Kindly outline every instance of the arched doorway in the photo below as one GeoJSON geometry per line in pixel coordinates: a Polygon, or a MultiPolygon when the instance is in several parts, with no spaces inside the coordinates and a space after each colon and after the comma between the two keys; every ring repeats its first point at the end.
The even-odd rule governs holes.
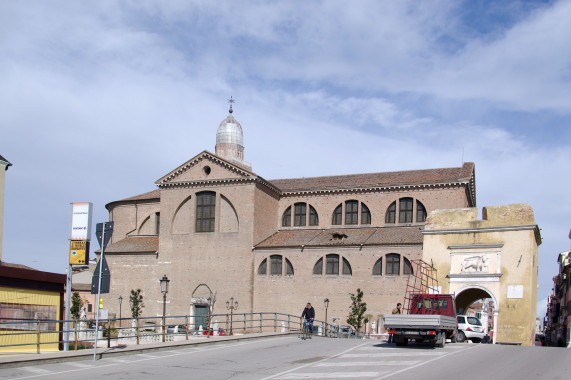
{"type": "MultiPolygon", "coordinates": [[[[490,307],[484,301],[481,313],[482,317],[480,318],[482,323],[488,328],[489,327],[488,316],[492,315],[492,326],[495,332],[497,331],[500,306],[494,294],[488,289],[479,285],[469,285],[455,292],[457,314],[466,314],[469,307],[477,301],[482,300],[492,300],[492,306],[490,307]]],[[[496,344],[496,338],[497,334],[493,334],[493,339],[492,343],[496,344]]]]}

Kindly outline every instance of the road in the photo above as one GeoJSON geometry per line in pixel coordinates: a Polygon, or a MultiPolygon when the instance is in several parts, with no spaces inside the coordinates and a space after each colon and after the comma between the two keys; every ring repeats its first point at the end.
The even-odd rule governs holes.
{"type": "Polygon", "coordinates": [[[372,340],[334,339],[318,337],[305,341],[293,336],[236,342],[224,342],[198,347],[185,347],[164,351],[110,357],[96,361],[89,360],[13,368],[0,368],[0,379],[139,379],[143,378],[168,380],[189,378],[209,380],[228,379],[236,380],[247,379],[269,380],[302,379],[456,379],[466,380],[487,378],[498,379],[568,379],[571,372],[571,349],[547,347],[525,347],[462,343],[448,344],[442,350],[423,345],[411,344],[406,347],[398,347],[372,340]]]}

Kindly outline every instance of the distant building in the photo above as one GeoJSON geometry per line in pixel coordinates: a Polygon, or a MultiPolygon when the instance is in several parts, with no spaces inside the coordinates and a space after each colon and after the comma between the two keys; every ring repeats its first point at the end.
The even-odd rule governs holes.
{"type": "Polygon", "coordinates": [[[171,280],[166,309],[169,315],[197,315],[196,324],[203,322],[208,306],[206,296],[191,296],[199,284],[206,284],[217,295],[213,313],[227,313],[225,302],[232,297],[239,302],[239,313],[267,311],[299,315],[308,301],[314,305],[319,321],[325,318],[323,299],[329,298],[328,316],[346,320],[350,303],[349,294],[360,288],[364,291],[368,314],[375,316],[390,312],[403,299],[411,261],[422,257],[423,231],[428,213],[440,209],[476,207],[475,166],[469,162],[460,167],[306,178],[268,180],[253,172],[251,164],[244,161],[243,131],[230,108],[230,114],[220,123],[216,135],[216,154],[204,151],[170,171],[155,182],[157,190],[108,203],[109,220],[114,222],[112,241],[105,251],[111,274],[111,293],[102,295],[110,313],[119,313],[118,296],[129,294],[131,289],[143,289],[145,316],[162,315],[162,297],[158,280],[165,275],[171,280]]]}
{"type": "Polygon", "coordinates": [[[554,346],[562,346],[571,347],[571,251],[564,251],[558,255],[559,273],[553,279],[553,291],[548,300],[547,311],[545,319],[544,333],[547,344],[554,346]]]}

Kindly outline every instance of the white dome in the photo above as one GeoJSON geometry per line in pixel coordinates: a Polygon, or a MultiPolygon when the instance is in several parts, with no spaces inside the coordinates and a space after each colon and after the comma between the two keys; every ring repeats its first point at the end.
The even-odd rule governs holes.
{"type": "Polygon", "coordinates": [[[220,124],[217,130],[216,137],[216,144],[236,144],[243,148],[243,133],[242,128],[239,122],[230,113],[220,124]]]}

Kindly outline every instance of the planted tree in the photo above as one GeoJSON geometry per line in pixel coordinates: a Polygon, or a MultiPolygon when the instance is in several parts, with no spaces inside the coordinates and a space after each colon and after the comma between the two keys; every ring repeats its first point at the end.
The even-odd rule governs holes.
{"type": "Polygon", "coordinates": [[[73,292],[71,298],[70,313],[73,319],[77,320],[80,318],[81,308],[83,304],[83,301],[80,296],[78,292],[73,292]]]}
{"type": "Polygon", "coordinates": [[[347,319],[347,323],[353,327],[358,333],[363,326],[368,320],[364,316],[367,309],[367,306],[365,302],[363,302],[363,296],[364,294],[359,287],[356,293],[357,294],[349,293],[352,303],[350,309],[350,313],[347,319]]]}
{"type": "Polygon", "coordinates": [[[143,295],[141,293],[141,289],[133,290],[135,289],[132,289],[130,295],[130,299],[131,313],[133,318],[137,318],[142,315],[142,311],[144,307],[143,299],[143,295]]]}

